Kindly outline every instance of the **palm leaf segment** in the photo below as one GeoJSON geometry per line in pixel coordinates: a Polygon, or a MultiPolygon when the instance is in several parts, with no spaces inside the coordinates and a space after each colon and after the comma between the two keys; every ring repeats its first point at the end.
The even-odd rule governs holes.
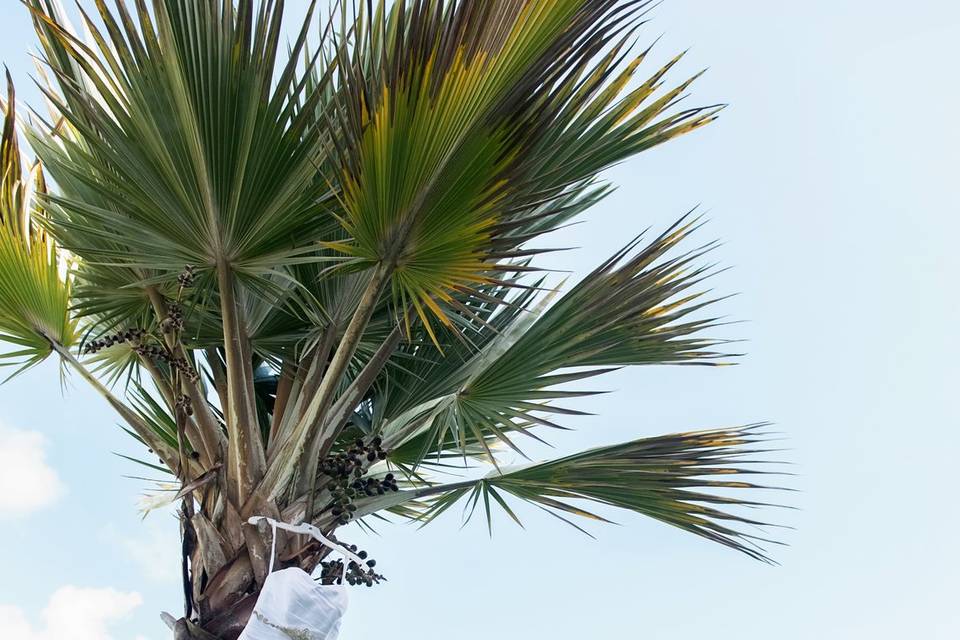
{"type": "MultiPolygon", "coordinates": [[[[763,425],[668,435],[594,449],[548,462],[495,471],[482,479],[464,483],[431,502],[419,518],[428,522],[465,498],[469,517],[482,499],[487,521],[491,527],[491,505],[497,505],[519,524],[519,519],[504,498],[504,493],[538,506],[575,526],[563,516],[571,515],[602,521],[606,519],[576,504],[587,501],[640,513],[737,550],[757,559],[769,561],[760,544],[771,540],[737,529],[746,525],[757,528],[768,526],[741,513],[746,509],[767,505],[723,495],[723,491],[733,489],[770,489],[766,486],[729,478],[736,476],[764,474],[762,467],[765,461],[754,456],[765,450],[763,425]],[[731,515],[731,509],[740,511],[741,515],[731,515]]],[[[421,496],[430,495],[431,489],[420,491],[421,496]]]]}
{"type": "Polygon", "coordinates": [[[4,120],[2,138],[0,142],[0,172],[2,176],[0,187],[0,341],[13,345],[13,350],[0,354],[0,362],[28,367],[41,361],[52,352],[51,340],[68,348],[76,340],[76,325],[69,315],[70,281],[64,256],[40,222],[44,214],[38,199],[45,191],[43,172],[39,163],[34,164],[25,177],[18,142],[14,89],[8,75],[8,96],[4,106],[4,120]]]}
{"type": "Polygon", "coordinates": [[[697,287],[709,273],[709,268],[697,265],[712,244],[682,254],[672,251],[698,227],[696,219],[686,218],[638,250],[639,238],[605,262],[539,316],[537,308],[528,308],[521,317],[506,313],[510,328],[503,328],[474,356],[451,373],[418,374],[430,380],[445,379],[448,383],[444,394],[430,402],[415,381],[403,381],[397,385],[411,397],[390,398],[395,411],[407,409],[418,400],[427,403],[416,409],[402,411],[383,428],[388,441],[397,444],[410,463],[454,449],[485,447],[490,435],[519,451],[510,434],[515,431],[531,436],[530,426],[560,426],[544,417],[544,413],[579,413],[552,403],[557,400],[574,398],[591,393],[572,389],[569,384],[607,372],[612,367],[655,364],[721,365],[724,353],[714,350],[721,341],[700,337],[702,332],[716,325],[716,319],[696,315],[711,302],[697,287]]]}

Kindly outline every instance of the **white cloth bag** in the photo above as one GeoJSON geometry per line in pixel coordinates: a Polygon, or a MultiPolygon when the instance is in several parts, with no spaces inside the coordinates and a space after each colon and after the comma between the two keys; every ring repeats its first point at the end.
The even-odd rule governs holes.
{"type": "Polygon", "coordinates": [[[296,567],[273,571],[276,548],[277,529],[311,535],[322,544],[344,556],[344,574],[350,559],[362,566],[363,560],[346,549],[324,537],[318,529],[307,524],[291,525],[263,517],[254,517],[248,522],[255,524],[265,519],[273,529],[273,538],[269,571],[249,621],[238,640],[337,640],[342,619],[348,604],[345,575],[341,585],[322,585],[307,573],[296,567]]]}

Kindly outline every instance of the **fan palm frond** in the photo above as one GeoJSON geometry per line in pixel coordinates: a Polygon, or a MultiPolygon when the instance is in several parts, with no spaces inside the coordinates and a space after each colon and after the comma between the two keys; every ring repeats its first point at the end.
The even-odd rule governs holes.
{"type": "Polygon", "coordinates": [[[757,457],[771,452],[763,424],[725,429],[717,429],[660,436],[590,450],[547,462],[494,470],[484,478],[405,491],[360,506],[359,514],[412,500],[430,502],[418,519],[428,523],[456,504],[465,501],[468,520],[481,502],[490,528],[495,504],[517,523],[521,521],[505,500],[506,495],[537,506],[580,529],[568,516],[574,516],[600,522],[610,522],[582,504],[588,502],[642,514],[767,562],[771,561],[761,545],[775,542],[756,532],[770,525],[750,517],[745,510],[772,505],[732,496],[728,491],[775,489],[768,486],[733,478],[773,473],[762,468],[774,462],[757,457]]]}
{"type": "Polygon", "coordinates": [[[490,2],[445,2],[441,0],[400,0],[389,7],[381,0],[360,15],[351,39],[340,44],[336,71],[341,92],[330,124],[338,173],[330,178],[342,189],[342,222],[350,239],[331,245],[363,263],[384,265],[403,309],[410,304],[428,327],[431,316],[450,323],[446,307],[457,293],[489,282],[503,261],[521,254],[520,245],[560,224],[583,201],[595,203],[594,176],[619,160],[710,122],[716,108],[671,112],[688,82],[654,97],[670,64],[637,89],[621,95],[646,54],[636,57],[620,73],[615,70],[628,52],[631,32],[650,2],[621,3],[610,0],[494,0],[490,2]]]}
{"type": "Polygon", "coordinates": [[[687,216],[641,249],[642,236],[610,258],[545,310],[528,309],[472,358],[444,376],[429,376],[424,379],[445,382],[444,393],[421,398],[422,405],[389,417],[382,431],[387,442],[400,448],[409,464],[412,440],[419,442],[422,456],[434,455],[447,446],[463,447],[485,443],[491,435],[519,451],[511,436],[519,432],[529,435],[533,426],[559,427],[543,414],[578,412],[558,406],[555,401],[594,393],[571,389],[570,384],[628,365],[723,364],[724,352],[716,350],[724,341],[703,337],[702,332],[716,326],[717,318],[698,316],[711,302],[699,288],[711,269],[699,263],[712,244],[677,253],[675,249],[698,227],[698,219],[687,216]]]}
{"type": "Polygon", "coordinates": [[[52,199],[65,242],[90,261],[168,271],[171,281],[186,264],[207,268],[225,262],[241,274],[263,273],[303,251],[324,227],[323,199],[328,190],[320,179],[313,179],[320,143],[317,128],[310,126],[300,101],[315,103],[319,93],[304,95],[304,71],[298,61],[311,21],[306,17],[286,64],[279,63],[283,3],[270,3],[257,10],[253,1],[200,3],[160,2],[133,18],[122,1],[113,12],[103,3],[96,4],[103,28],[84,15],[90,42],[73,33],[56,6],[43,0],[32,0],[35,20],[54,78],[46,93],[63,121],[44,135],[40,153],[63,189],[52,199]]]}
{"type": "Polygon", "coordinates": [[[38,163],[33,165],[25,177],[18,140],[15,94],[12,82],[7,75],[8,95],[4,105],[4,121],[0,153],[0,273],[0,341],[13,345],[13,350],[0,354],[0,362],[28,367],[45,359],[52,351],[51,340],[69,349],[77,339],[77,325],[70,313],[71,279],[68,274],[67,258],[40,222],[45,213],[38,200],[46,191],[42,166],[38,163]]]}

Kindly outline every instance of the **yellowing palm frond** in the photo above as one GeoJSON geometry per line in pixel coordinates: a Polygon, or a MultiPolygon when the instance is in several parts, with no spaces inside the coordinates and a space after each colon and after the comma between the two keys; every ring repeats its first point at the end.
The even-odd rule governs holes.
{"type": "Polygon", "coordinates": [[[46,192],[42,169],[38,162],[24,177],[18,138],[14,88],[8,75],[8,96],[4,109],[5,116],[0,153],[2,184],[0,188],[0,341],[12,345],[13,349],[0,354],[0,362],[28,367],[40,362],[51,353],[51,340],[69,348],[76,340],[76,324],[70,317],[70,280],[62,252],[36,219],[44,215],[38,197],[46,192]]]}
{"type": "Polygon", "coordinates": [[[571,201],[593,192],[593,180],[600,171],[625,158],[712,121],[716,108],[671,112],[689,82],[658,95],[663,76],[676,59],[635,90],[623,93],[647,52],[616,71],[629,50],[628,35],[650,2],[620,3],[614,0],[492,0],[488,2],[445,2],[441,0],[398,0],[389,7],[380,0],[370,15],[360,15],[353,40],[339,44],[337,70],[340,95],[326,123],[337,170],[331,178],[342,190],[343,226],[350,238],[330,246],[367,264],[385,264],[390,272],[393,291],[402,308],[412,307],[429,327],[430,317],[451,325],[449,308],[457,295],[491,283],[505,262],[538,251],[520,246],[569,218],[571,201]]]}

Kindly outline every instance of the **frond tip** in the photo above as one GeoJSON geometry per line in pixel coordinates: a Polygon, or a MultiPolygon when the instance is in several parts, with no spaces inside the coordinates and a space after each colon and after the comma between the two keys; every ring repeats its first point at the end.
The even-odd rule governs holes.
{"type": "Polygon", "coordinates": [[[642,439],[587,451],[556,460],[493,473],[473,482],[425,490],[432,494],[442,493],[422,517],[430,521],[465,496],[474,507],[482,498],[489,524],[491,498],[515,520],[519,521],[504,499],[504,493],[534,504],[574,526],[565,516],[572,515],[609,523],[606,518],[575,505],[574,501],[586,500],[643,514],[738,551],[763,562],[772,563],[762,544],[780,544],[773,540],[744,532],[745,527],[764,528],[774,526],[745,516],[745,511],[756,507],[776,505],[724,495],[730,490],[784,490],[733,478],[737,476],[771,474],[757,467],[773,462],[755,459],[755,455],[771,452],[763,443],[768,439],[761,424],[742,427],[682,433],[642,439]]]}

